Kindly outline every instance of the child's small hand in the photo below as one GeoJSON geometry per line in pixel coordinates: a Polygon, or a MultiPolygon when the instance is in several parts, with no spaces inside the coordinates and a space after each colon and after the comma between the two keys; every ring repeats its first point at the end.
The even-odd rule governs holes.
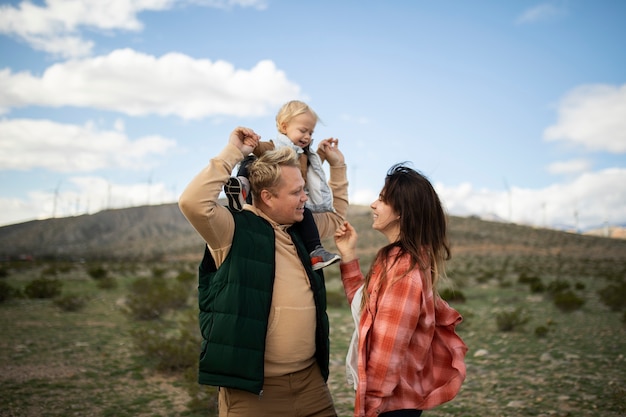
{"type": "Polygon", "coordinates": [[[346,163],[343,155],[338,146],[338,139],[334,138],[328,138],[323,140],[319,143],[317,152],[322,160],[327,160],[330,166],[342,165],[346,163]]]}
{"type": "Polygon", "coordinates": [[[249,146],[253,148],[253,150],[257,146],[259,141],[258,139],[246,136],[243,141],[243,143],[245,146],[249,146]]]}
{"type": "Polygon", "coordinates": [[[251,153],[258,144],[261,137],[252,130],[252,129],[244,127],[236,127],[231,134],[229,138],[229,142],[235,146],[241,151],[244,156],[246,156],[251,153]]]}

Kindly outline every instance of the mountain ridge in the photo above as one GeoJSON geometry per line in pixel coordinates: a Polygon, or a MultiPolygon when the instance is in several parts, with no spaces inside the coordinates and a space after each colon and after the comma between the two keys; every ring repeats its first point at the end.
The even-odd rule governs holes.
{"type": "MultiPolygon", "coordinates": [[[[130,259],[145,260],[200,259],[205,243],[183,216],[176,203],[117,209],[111,209],[88,215],[32,221],[0,227],[0,259],[38,258],[81,259],[130,259]]],[[[473,217],[449,216],[450,241],[454,253],[499,253],[503,254],[530,253],[545,255],[564,253],[595,258],[626,256],[626,240],[584,235],[567,232],[499,222],[488,221],[473,217]]],[[[362,245],[377,248],[385,243],[381,234],[371,228],[371,210],[366,206],[353,205],[349,207],[348,218],[358,231],[362,245]]],[[[333,243],[330,239],[325,241],[332,247],[333,243]]]]}

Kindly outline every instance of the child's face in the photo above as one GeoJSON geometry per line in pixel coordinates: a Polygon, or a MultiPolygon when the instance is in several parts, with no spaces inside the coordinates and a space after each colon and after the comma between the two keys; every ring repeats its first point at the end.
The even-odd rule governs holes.
{"type": "Polygon", "coordinates": [[[306,112],[295,117],[288,122],[282,125],[283,133],[297,146],[301,148],[308,146],[311,142],[313,133],[316,124],[316,120],[311,112],[306,112]]]}

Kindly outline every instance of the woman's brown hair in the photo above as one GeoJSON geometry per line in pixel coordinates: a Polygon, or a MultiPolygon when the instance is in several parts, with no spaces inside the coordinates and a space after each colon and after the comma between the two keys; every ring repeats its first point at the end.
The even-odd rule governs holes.
{"type": "MultiPolygon", "coordinates": [[[[451,256],[447,235],[447,217],[440,200],[430,181],[422,174],[403,163],[392,166],[388,171],[380,197],[382,201],[391,207],[399,215],[400,231],[398,239],[390,243],[379,250],[365,279],[365,289],[367,289],[374,264],[381,263],[383,270],[383,280],[387,279],[386,272],[401,256],[407,254],[411,257],[410,271],[416,267],[422,270],[431,269],[432,287],[435,294],[438,280],[440,276],[445,276],[445,263],[451,256]],[[398,253],[393,259],[389,258],[390,253],[396,248],[400,249],[398,253]]],[[[368,291],[363,291],[363,305],[367,305],[368,291]]]]}

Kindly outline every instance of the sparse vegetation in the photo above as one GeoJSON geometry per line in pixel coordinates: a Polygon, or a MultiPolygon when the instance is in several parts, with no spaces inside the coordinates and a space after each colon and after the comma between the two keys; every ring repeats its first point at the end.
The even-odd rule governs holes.
{"type": "Polygon", "coordinates": [[[512,310],[508,310],[497,313],[495,316],[498,330],[505,332],[512,331],[520,328],[524,326],[530,319],[526,312],[520,307],[512,310]]]}
{"type": "Polygon", "coordinates": [[[586,301],[570,290],[566,290],[556,293],[553,297],[553,301],[556,307],[565,312],[569,312],[577,310],[583,306],[586,301]]]}
{"type": "Polygon", "coordinates": [[[36,279],[27,284],[24,290],[25,295],[30,298],[37,298],[42,299],[49,298],[53,298],[61,294],[63,282],[58,279],[54,278],[50,278],[42,277],[43,278],[36,279]]]}
{"type": "Polygon", "coordinates": [[[139,278],[133,281],[129,288],[129,293],[125,304],[129,313],[133,318],[143,320],[152,320],[162,317],[168,310],[180,308],[185,306],[189,297],[189,292],[187,287],[178,284],[175,280],[172,284],[161,275],[150,278],[139,278]]]}
{"type": "Polygon", "coordinates": [[[198,333],[198,323],[196,315],[188,313],[185,318],[169,329],[167,325],[161,322],[155,322],[135,328],[131,333],[136,347],[148,359],[153,362],[155,367],[158,371],[171,372],[184,370],[197,364],[199,344],[201,340],[198,333]]]}
{"type": "Polygon", "coordinates": [[[94,265],[96,266],[89,267],[87,271],[90,277],[96,280],[98,280],[105,279],[108,275],[108,270],[106,269],[101,265],[94,265]]]}
{"type": "Polygon", "coordinates": [[[3,280],[0,280],[0,303],[1,303],[11,298],[15,295],[15,289],[9,284],[3,280]]]}
{"type": "Polygon", "coordinates": [[[101,278],[96,281],[96,284],[99,289],[108,290],[114,289],[117,288],[118,284],[117,280],[113,277],[108,275],[102,278],[101,278]]]}
{"type": "Polygon", "coordinates": [[[524,284],[528,285],[531,292],[534,293],[538,293],[545,292],[546,288],[542,281],[538,276],[534,275],[528,275],[521,273],[518,279],[518,283],[524,284]]]}
{"type": "MultiPolygon", "coordinates": [[[[189,260],[163,259],[151,252],[139,257],[142,240],[122,234],[126,257],[102,259],[121,249],[76,262],[48,260],[8,262],[1,265],[8,275],[0,280],[0,293],[10,294],[0,306],[3,336],[0,346],[0,383],[6,395],[0,396],[0,417],[57,417],[75,415],[131,417],[208,417],[216,414],[215,389],[197,384],[197,356],[200,349],[197,328],[196,272],[203,245],[187,235],[189,260]],[[40,279],[61,282],[60,289],[70,289],[71,293],[47,298],[21,298],[19,294],[40,279]],[[76,313],[57,304],[65,297],[68,307],[76,300],[88,300],[76,313]],[[100,284],[110,278],[117,284],[105,290],[100,284]],[[105,276],[94,277],[92,267],[105,269],[105,276]],[[141,304],[145,305],[149,319],[143,318],[141,304]]],[[[626,299],[626,242],[456,218],[451,219],[453,257],[447,270],[454,292],[442,287],[442,296],[465,317],[458,330],[468,345],[468,377],[459,395],[452,401],[427,412],[429,417],[490,415],[511,417],[567,415],[621,417],[626,410],[624,391],[626,384],[626,308],[617,301],[626,299]],[[574,313],[557,307],[555,299],[569,292],[585,302],[574,313]],[[503,331],[498,324],[497,316],[510,327],[512,331],[503,331]]],[[[325,268],[331,328],[331,374],[328,382],[340,417],[351,416],[354,392],[345,380],[345,355],[354,326],[339,280],[338,267],[325,268]]],[[[351,220],[359,232],[361,265],[364,270],[385,238],[370,228],[370,216],[353,211],[351,220]]],[[[166,244],[150,235],[150,245],[160,246],[163,253],[175,254],[167,245],[183,239],[166,238],[166,244]]],[[[333,242],[327,239],[324,246],[333,251],[333,242]]]]}
{"type": "Polygon", "coordinates": [[[568,282],[564,280],[559,278],[549,283],[546,288],[547,292],[553,296],[563,292],[570,289],[572,285],[568,282]]]}
{"type": "Polygon", "coordinates": [[[543,325],[542,325],[535,328],[535,335],[538,337],[546,337],[549,331],[548,327],[543,325]]]}
{"type": "Polygon", "coordinates": [[[613,283],[608,284],[607,286],[599,290],[598,293],[602,302],[613,311],[619,311],[626,310],[626,278],[623,282],[613,283]]]}
{"type": "Polygon", "coordinates": [[[88,299],[87,297],[82,295],[76,294],[65,294],[54,299],[54,304],[62,310],[62,311],[71,312],[79,311],[83,309],[87,303],[88,299]]]}

